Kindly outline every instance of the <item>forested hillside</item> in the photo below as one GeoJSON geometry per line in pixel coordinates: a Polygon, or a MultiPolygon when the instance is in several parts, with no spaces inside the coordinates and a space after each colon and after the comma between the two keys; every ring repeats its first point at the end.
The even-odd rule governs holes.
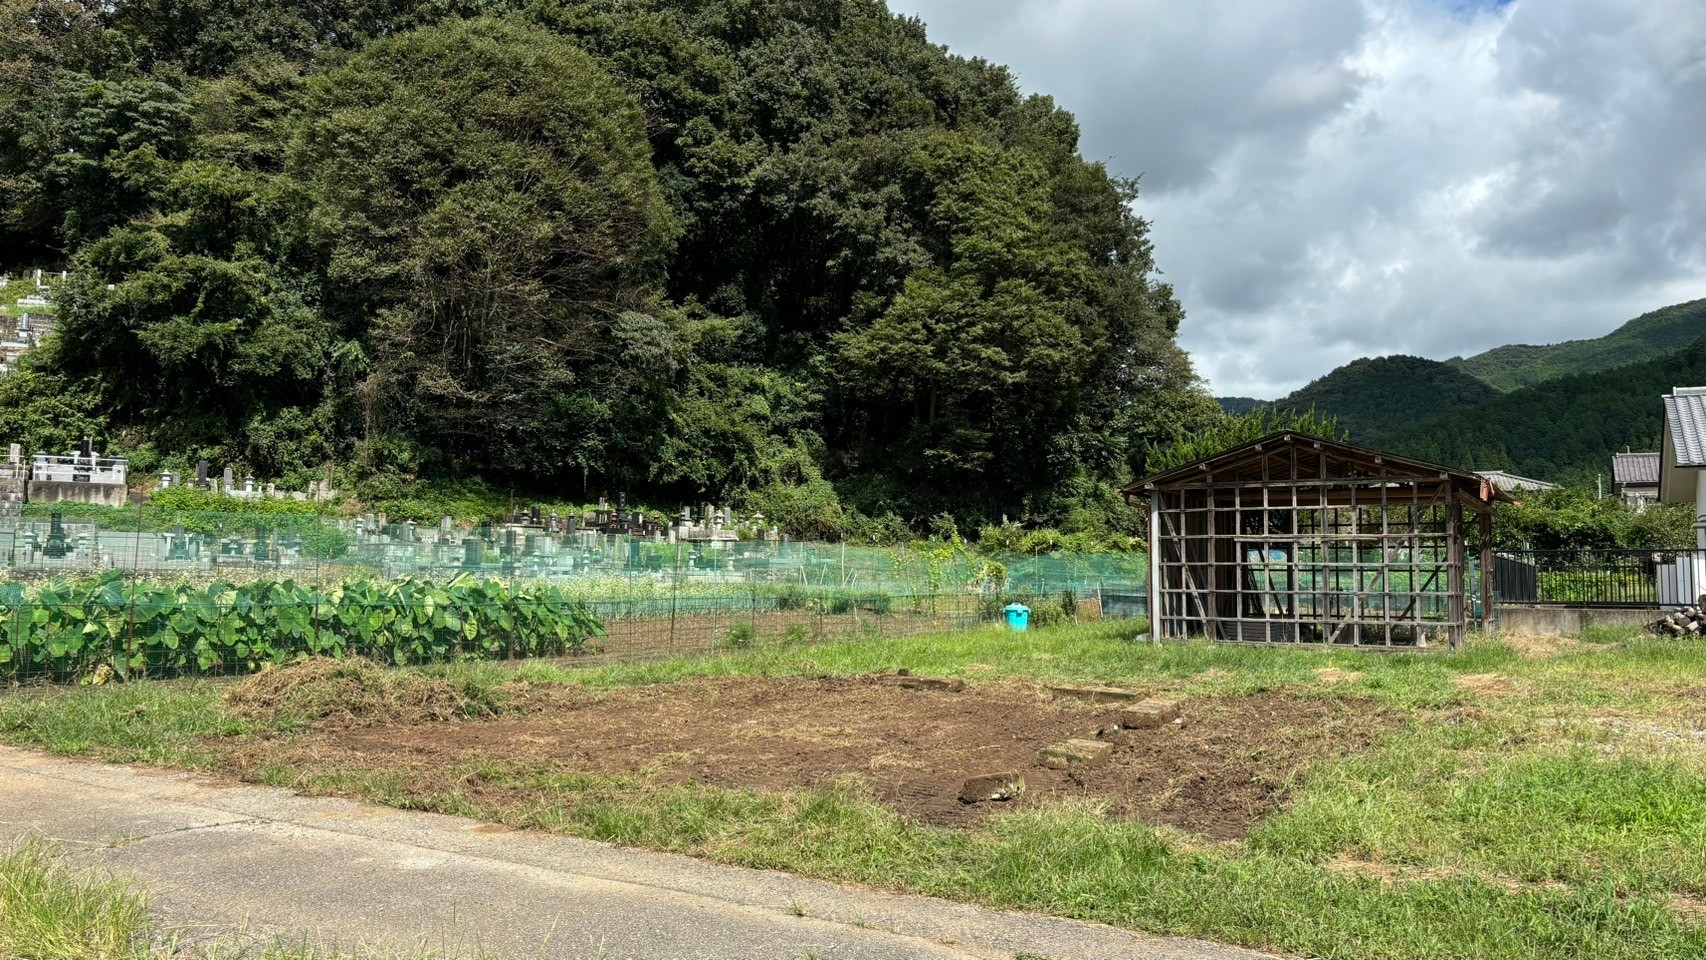
{"type": "Polygon", "coordinates": [[[1447,363],[1502,390],[1512,390],[1568,375],[1601,371],[1666,355],[1706,334],[1706,300],[1696,300],[1662,308],[1635,318],[1603,337],[1545,345],[1507,345],[1467,358],[1452,358],[1447,363]]]}
{"type": "Polygon", "coordinates": [[[1357,444],[1378,446],[1388,434],[1423,417],[1465,409],[1499,396],[1498,390],[1443,363],[1419,357],[1401,355],[1357,360],[1335,370],[1272,404],[1277,409],[1301,411],[1315,410],[1332,416],[1357,444]]]}
{"type": "Polygon", "coordinates": [[[1216,399],[1223,411],[1229,415],[1235,416],[1251,412],[1259,407],[1265,406],[1268,402],[1254,398],[1244,397],[1217,397],[1216,399]]]}
{"type": "Polygon", "coordinates": [[[1078,155],[1078,124],[1046,96],[1021,96],[1007,69],[932,46],[921,22],[891,15],[880,0],[544,0],[535,3],[350,0],[316,5],[223,0],[95,5],[54,0],[0,0],[0,264],[65,266],[73,278],[58,294],[59,338],[0,386],[0,439],[62,450],[86,433],[147,469],[210,457],[287,483],[331,464],[368,486],[426,477],[483,477],[525,490],[626,491],[659,503],[743,497],[798,527],[863,512],[920,524],[936,513],[1092,524],[1126,518],[1110,490],[1152,450],[1220,416],[1174,340],[1183,310],[1155,273],[1146,224],[1129,209],[1137,187],[1078,155]]]}
{"type": "Polygon", "coordinates": [[[1661,438],[1663,410],[1661,398],[1676,385],[1706,383],[1706,337],[1675,354],[1598,373],[1562,377],[1505,394],[1473,408],[1423,420],[1386,436],[1381,446],[1392,451],[1467,469],[1504,469],[1543,480],[1591,485],[1598,474],[1609,474],[1612,453],[1626,449],[1657,450],[1661,438]]]}

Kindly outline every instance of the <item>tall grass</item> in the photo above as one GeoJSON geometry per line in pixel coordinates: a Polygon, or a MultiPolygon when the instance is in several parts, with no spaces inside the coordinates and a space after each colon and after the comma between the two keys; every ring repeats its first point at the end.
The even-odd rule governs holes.
{"type": "Polygon", "coordinates": [[[0,855],[0,956],[12,960],[120,960],[142,956],[146,946],[147,913],[145,899],[127,886],[110,879],[79,876],[51,857],[43,846],[25,845],[0,855]]]}

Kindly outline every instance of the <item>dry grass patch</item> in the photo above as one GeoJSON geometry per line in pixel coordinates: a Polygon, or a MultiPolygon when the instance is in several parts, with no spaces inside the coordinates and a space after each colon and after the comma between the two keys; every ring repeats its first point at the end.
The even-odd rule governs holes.
{"type": "Polygon", "coordinates": [[[307,725],[324,728],[347,728],[425,723],[494,715],[498,705],[488,697],[475,697],[445,680],[407,671],[388,670],[363,659],[334,659],[321,657],[302,660],[278,667],[269,667],[229,689],[223,700],[233,713],[269,726],[307,725]]]}

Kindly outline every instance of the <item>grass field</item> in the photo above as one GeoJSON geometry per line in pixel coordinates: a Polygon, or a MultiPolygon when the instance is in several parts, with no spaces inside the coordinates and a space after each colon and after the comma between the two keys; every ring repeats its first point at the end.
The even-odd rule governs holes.
{"type": "Polygon", "coordinates": [[[1036,804],[960,827],[930,826],[896,812],[850,782],[835,789],[748,789],[662,781],[641,765],[625,773],[507,765],[425,778],[413,767],[314,759],[314,750],[274,753],[268,763],[232,766],[258,744],[317,743],[327,732],[299,716],[241,717],[222,699],[228,685],[204,681],[16,691],[0,696],[0,738],[65,754],[191,768],[235,769],[258,781],[400,806],[447,812],[740,864],[1100,921],[1156,933],[1189,935],[1298,955],[1352,958],[1691,958],[1706,956],[1706,649],[1609,631],[1582,638],[1474,638],[1461,653],[1373,654],[1134,642],[1132,625],[1103,624],[1017,634],[989,631],[765,650],[738,655],[581,670],[549,662],[462,665],[387,673],[387,685],[439,679],[484,708],[520,710],[529,696],[562,688],[615,691],[714,677],[820,677],[896,670],[966,680],[973,689],[1063,679],[1125,684],[1185,698],[1187,719],[1259,694],[1332,701],[1369,714],[1368,731],[1345,749],[1326,752],[1281,784],[1283,802],[1242,836],[1219,840],[1115,815],[1089,801],[1036,804]]]}

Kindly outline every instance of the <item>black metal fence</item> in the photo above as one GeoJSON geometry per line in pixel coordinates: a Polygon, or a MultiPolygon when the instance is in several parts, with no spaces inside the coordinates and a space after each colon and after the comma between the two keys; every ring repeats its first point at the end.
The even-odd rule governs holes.
{"type": "Polygon", "coordinates": [[[1506,551],[1496,555],[1494,567],[1494,592],[1499,603],[1610,607],[1669,607],[1695,604],[1706,589],[1706,550],[1571,550],[1567,551],[1506,551]]]}

